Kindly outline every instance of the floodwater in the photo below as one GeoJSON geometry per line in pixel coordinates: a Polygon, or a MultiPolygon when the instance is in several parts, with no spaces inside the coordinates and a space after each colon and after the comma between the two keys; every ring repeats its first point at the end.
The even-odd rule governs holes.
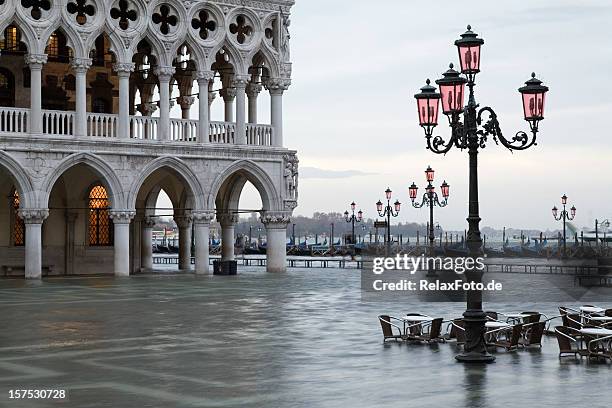
{"type": "MultiPolygon", "coordinates": [[[[453,344],[425,345],[383,344],[377,315],[387,313],[398,316],[413,311],[448,318],[458,317],[463,309],[463,303],[423,303],[414,299],[362,300],[359,270],[291,270],[285,274],[268,274],[259,268],[242,269],[237,277],[143,276],[122,279],[106,278],[49,279],[42,282],[0,279],[0,406],[13,407],[309,407],[381,407],[434,406],[459,407],[558,406],[609,407],[612,396],[612,365],[570,359],[558,360],[556,339],[545,337],[543,349],[497,352],[497,362],[488,366],[466,366],[453,360],[459,349],[453,344]],[[10,400],[10,389],[66,389],[66,400],[10,400]]],[[[536,303],[541,297],[529,292],[516,295],[516,301],[487,305],[487,309],[507,311],[537,310],[554,316],[558,303],[536,303]]]]}

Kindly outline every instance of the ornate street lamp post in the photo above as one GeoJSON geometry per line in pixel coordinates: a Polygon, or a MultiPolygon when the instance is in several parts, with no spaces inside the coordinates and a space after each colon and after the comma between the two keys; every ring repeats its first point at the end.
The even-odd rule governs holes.
{"type": "Polygon", "coordinates": [[[380,200],[376,203],[377,211],[380,217],[384,218],[385,216],[387,219],[386,238],[386,255],[389,256],[391,252],[391,232],[390,227],[391,217],[398,217],[401,208],[401,204],[397,199],[393,206],[391,206],[392,191],[389,187],[385,192],[385,196],[387,201],[387,205],[383,207],[383,204],[380,200]]]}
{"type": "Polygon", "coordinates": [[[560,214],[558,209],[555,205],[552,210],[553,216],[557,221],[563,220],[563,254],[564,258],[567,254],[566,237],[566,221],[571,221],[575,218],[576,214],[576,209],[573,205],[569,213],[566,209],[567,201],[567,196],[563,195],[561,199],[563,208],[560,214]]]}
{"type": "MultiPolygon", "coordinates": [[[[539,122],[544,118],[545,95],[549,89],[533,75],[519,91],[523,100],[524,118],[530,124],[531,136],[520,130],[510,141],[503,136],[496,114],[491,107],[479,107],[474,96],[475,77],[480,71],[480,53],[484,40],[478,37],[468,25],[468,29],[455,43],[459,52],[461,72],[456,71],[452,65],[436,83],[440,88],[440,93],[431,85],[429,79],[419,94],[415,95],[417,102],[419,121],[425,132],[427,148],[437,154],[446,154],[454,147],[468,150],[469,158],[469,207],[467,243],[469,256],[478,258],[482,253],[482,241],[479,226],[480,219],[479,212],[477,159],[479,150],[485,147],[489,138],[510,150],[525,150],[535,145],[539,122]],[[438,124],[439,101],[442,100],[442,110],[449,120],[451,135],[447,141],[440,136],[433,136],[433,130],[438,124]],[[468,103],[464,106],[464,93],[466,83],[469,89],[468,103]]],[[[490,362],[495,359],[487,351],[484,338],[486,317],[482,309],[482,292],[474,290],[467,293],[467,309],[464,315],[466,342],[463,354],[456,357],[460,362],[490,362]]],[[[472,269],[466,273],[466,279],[479,284],[482,280],[482,272],[472,269]]]]}
{"type": "MultiPolygon", "coordinates": [[[[415,201],[418,194],[418,188],[414,182],[409,189],[409,194],[414,208],[421,208],[427,205],[429,208],[429,228],[428,233],[429,237],[429,255],[433,257],[434,255],[434,244],[435,240],[434,229],[434,206],[446,207],[448,203],[449,192],[450,186],[444,181],[440,188],[444,200],[440,201],[433,185],[435,171],[429,166],[425,172],[426,178],[428,184],[422,199],[421,204],[415,201]]],[[[435,276],[435,272],[429,262],[430,266],[428,272],[428,276],[435,276]]]]}
{"type": "Polygon", "coordinates": [[[352,202],[350,206],[351,206],[351,214],[347,211],[344,212],[345,219],[347,223],[351,223],[352,230],[352,234],[351,236],[352,240],[352,244],[354,245],[356,244],[355,237],[355,224],[358,223],[362,222],[363,218],[363,213],[361,210],[357,212],[357,215],[355,212],[356,206],[355,202],[352,202]]]}

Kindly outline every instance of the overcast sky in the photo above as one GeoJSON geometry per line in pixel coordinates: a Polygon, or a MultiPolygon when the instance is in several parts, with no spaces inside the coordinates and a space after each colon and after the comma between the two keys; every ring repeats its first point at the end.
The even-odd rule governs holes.
{"type": "MultiPolygon", "coordinates": [[[[300,199],[296,214],[310,215],[314,212],[344,212],[353,199],[368,217],[375,217],[375,205],[388,185],[403,204],[409,204],[408,187],[414,180],[423,188],[425,168],[430,164],[436,171],[436,187],[445,179],[452,187],[449,206],[436,212],[436,219],[447,229],[462,230],[466,227],[468,159],[466,152],[454,151],[442,157],[426,151],[424,133],[418,125],[414,96],[427,78],[438,79],[450,62],[458,63],[454,42],[469,24],[485,41],[476,90],[477,102],[495,108],[506,138],[529,127],[522,117],[521,97],[517,91],[534,71],[550,88],[544,121],[540,124],[539,145],[525,152],[513,153],[491,142],[481,154],[479,167],[482,226],[549,229],[560,227],[550,214],[564,192],[578,209],[577,226],[593,225],[594,219],[611,219],[612,135],[607,125],[612,118],[612,82],[609,78],[612,67],[612,2],[608,0],[453,1],[361,0],[297,0],[291,16],[293,85],[285,95],[285,146],[298,151],[300,162],[300,199]]],[[[426,222],[427,211],[404,206],[398,221],[426,222]]],[[[240,208],[258,208],[262,203],[252,186],[244,191],[240,208]]],[[[260,121],[269,122],[269,97],[262,92],[260,104],[260,121]]],[[[224,111],[220,99],[213,106],[213,119],[222,117],[224,111]]],[[[437,134],[449,136],[448,126],[438,126],[437,134]]]]}
{"type": "MultiPolygon", "coordinates": [[[[467,153],[457,151],[441,157],[426,150],[423,130],[418,126],[414,95],[428,77],[436,80],[451,61],[457,63],[457,52],[453,43],[469,24],[485,39],[476,90],[478,103],[495,108],[507,138],[529,126],[522,118],[521,98],[517,91],[533,70],[551,88],[537,146],[528,151],[512,153],[491,143],[480,155],[480,192],[482,224],[495,227],[556,228],[550,210],[564,192],[578,209],[577,225],[590,225],[594,218],[610,218],[612,164],[611,133],[608,124],[612,117],[612,83],[609,79],[612,62],[612,3],[608,0],[477,1],[461,2],[443,0],[426,2],[399,0],[298,0],[292,12],[292,36],[293,84],[285,97],[285,145],[298,151],[301,166],[299,214],[310,215],[316,211],[344,211],[354,199],[368,216],[374,216],[375,204],[389,185],[401,202],[409,204],[408,187],[414,179],[422,187],[426,165],[435,167],[438,187],[444,178],[451,186],[450,205],[435,214],[442,225],[450,229],[464,229],[467,212],[467,153]]],[[[405,206],[400,221],[426,221],[426,211],[405,206]]],[[[436,133],[448,136],[448,126],[440,126],[436,133]]]]}

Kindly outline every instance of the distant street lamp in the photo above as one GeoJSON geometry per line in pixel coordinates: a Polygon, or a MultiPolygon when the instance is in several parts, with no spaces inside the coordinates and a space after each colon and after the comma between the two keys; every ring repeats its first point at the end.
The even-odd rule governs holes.
{"type": "MultiPolygon", "coordinates": [[[[422,199],[421,204],[415,201],[418,194],[418,188],[414,182],[409,189],[409,195],[411,199],[413,207],[417,208],[421,208],[427,205],[429,208],[429,228],[428,232],[429,236],[429,255],[433,257],[434,255],[434,245],[435,239],[434,230],[435,226],[434,221],[434,206],[446,207],[448,203],[449,191],[450,186],[444,181],[441,186],[441,193],[444,200],[440,201],[433,185],[435,171],[429,166],[425,172],[426,180],[428,183],[427,187],[422,199]]],[[[436,275],[430,263],[428,274],[430,276],[436,275]]]]}
{"type": "Polygon", "coordinates": [[[352,229],[352,236],[351,234],[352,241],[351,241],[354,246],[356,244],[355,237],[355,224],[358,223],[362,222],[363,218],[363,213],[360,209],[357,213],[357,216],[355,213],[356,206],[355,202],[352,202],[350,206],[351,206],[351,210],[352,214],[351,214],[347,211],[344,212],[345,219],[347,223],[351,223],[352,229]]]}
{"type": "Polygon", "coordinates": [[[553,216],[557,221],[563,221],[563,254],[564,258],[567,254],[566,237],[566,221],[571,221],[575,218],[576,214],[576,209],[573,205],[569,213],[566,209],[567,201],[567,196],[563,195],[561,199],[563,208],[560,214],[558,209],[555,205],[552,210],[553,216]]]}
{"type": "Polygon", "coordinates": [[[383,207],[383,203],[379,200],[376,204],[378,215],[383,218],[387,216],[386,241],[386,253],[388,257],[391,252],[391,232],[390,227],[391,217],[398,217],[401,208],[401,204],[397,199],[394,204],[392,208],[391,203],[392,191],[389,187],[385,192],[385,196],[387,201],[387,205],[383,207]]]}
{"type": "MultiPolygon", "coordinates": [[[[494,142],[512,150],[525,150],[535,145],[539,122],[544,119],[545,96],[548,90],[534,74],[519,91],[522,96],[524,118],[530,124],[531,136],[521,130],[510,141],[503,136],[496,114],[492,108],[488,107],[479,108],[474,95],[475,77],[480,71],[480,51],[484,41],[468,26],[467,30],[455,43],[459,52],[461,72],[456,71],[452,65],[436,83],[440,88],[440,93],[427,81],[420,93],[416,95],[419,122],[425,133],[428,149],[437,154],[446,154],[454,147],[468,150],[469,158],[469,207],[467,243],[469,256],[474,258],[482,255],[482,240],[479,228],[478,171],[478,150],[485,147],[490,137],[494,142]],[[433,136],[434,129],[438,124],[438,116],[440,99],[443,112],[449,119],[451,135],[447,142],[440,136],[433,136]],[[468,105],[464,105],[465,87],[466,83],[469,89],[468,105]]],[[[487,352],[485,338],[486,315],[482,309],[482,291],[467,291],[467,309],[464,315],[466,342],[463,354],[456,357],[460,362],[492,362],[495,358],[487,352]]],[[[465,273],[468,280],[477,284],[482,281],[482,272],[473,268],[465,273]]]]}

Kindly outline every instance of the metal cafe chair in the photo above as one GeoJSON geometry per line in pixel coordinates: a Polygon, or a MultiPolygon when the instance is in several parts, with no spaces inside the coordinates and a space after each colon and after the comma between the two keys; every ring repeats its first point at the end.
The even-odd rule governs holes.
{"type": "Polygon", "coordinates": [[[587,349],[581,347],[581,341],[575,337],[576,330],[570,327],[564,326],[558,326],[555,328],[555,332],[559,347],[559,358],[572,354],[574,357],[579,356],[582,358],[584,356],[588,356],[589,353],[587,349]]]}
{"type": "Polygon", "coordinates": [[[396,340],[396,341],[400,340],[401,341],[405,340],[405,335],[402,331],[402,328],[391,321],[403,322],[402,319],[387,315],[379,315],[378,318],[380,323],[383,334],[383,342],[385,342],[389,339],[396,340]],[[399,334],[395,334],[393,328],[396,328],[399,334]]]}

